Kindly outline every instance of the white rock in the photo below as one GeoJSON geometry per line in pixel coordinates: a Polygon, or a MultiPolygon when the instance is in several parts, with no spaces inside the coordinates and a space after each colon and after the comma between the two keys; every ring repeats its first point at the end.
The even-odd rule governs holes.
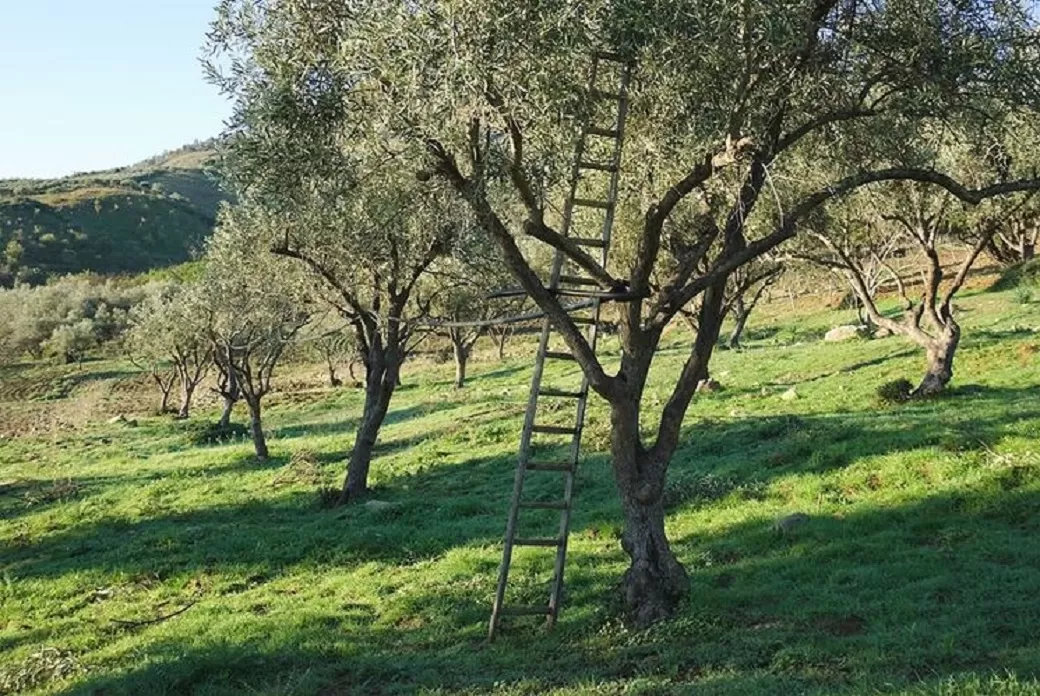
{"type": "Polygon", "coordinates": [[[839,342],[851,340],[859,337],[864,329],[864,327],[856,325],[843,325],[831,329],[824,335],[824,341],[829,342],[839,342]]]}
{"type": "Polygon", "coordinates": [[[874,333],[874,338],[878,339],[882,338],[886,338],[892,336],[893,332],[886,328],[878,328],[874,333]]]}
{"type": "Polygon", "coordinates": [[[785,401],[792,401],[800,398],[794,388],[790,388],[782,394],[781,394],[780,398],[785,401]]]}

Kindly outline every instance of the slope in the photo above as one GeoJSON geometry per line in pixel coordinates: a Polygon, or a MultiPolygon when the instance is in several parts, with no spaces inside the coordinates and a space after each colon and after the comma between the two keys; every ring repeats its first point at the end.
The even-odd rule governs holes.
{"type": "Polygon", "coordinates": [[[85,271],[109,274],[141,271],[187,261],[211,232],[220,203],[227,198],[212,170],[212,142],[192,145],[128,167],[49,180],[0,180],[0,286],[11,286],[15,281],[33,284],[44,282],[48,276],[85,271]]]}

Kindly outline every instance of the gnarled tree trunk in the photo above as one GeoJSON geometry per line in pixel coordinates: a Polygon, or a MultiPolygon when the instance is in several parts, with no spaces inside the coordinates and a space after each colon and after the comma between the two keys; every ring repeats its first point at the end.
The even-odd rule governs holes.
{"type": "Polygon", "coordinates": [[[738,298],[735,302],[732,310],[735,323],[733,330],[728,340],[728,347],[731,349],[737,349],[741,347],[741,340],[750,312],[746,306],[742,298],[738,298]]]}
{"type": "Polygon", "coordinates": [[[169,400],[172,390],[172,384],[168,387],[160,386],[161,390],[161,398],[159,408],[159,414],[165,414],[170,411],[169,400]]]}
{"type": "Polygon", "coordinates": [[[345,504],[357,499],[368,491],[367,481],[374,449],[394,391],[399,383],[400,360],[393,351],[388,350],[370,360],[366,373],[366,393],[363,413],[349,462],[347,475],[338,503],[345,504]]]}
{"type": "Polygon", "coordinates": [[[925,345],[927,360],[927,367],[926,372],[919,386],[912,392],[912,396],[920,398],[934,396],[942,392],[951,380],[953,375],[953,362],[960,338],[960,328],[950,319],[950,324],[939,336],[931,340],[925,345]]]}
{"type": "Polygon", "coordinates": [[[263,460],[268,459],[269,453],[262,424],[261,411],[261,405],[259,399],[245,397],[250,414],[250,424],[251,434],[257,458],[263,460]]]}
{"type": "Polygon", "coordinates": [[[230,363],[226,364],[218,360],[217,364],[219,373],[217,391],[222,397],[224,404],[222,412],[217,424],[219,428],[225,429],[230,426],[230,421],[234,405],[241,396],[241,392],[235,371],[230,368],[230,363]]]}
{"type": "Polygon", "coordinates": [[[230,426],[230,421],[235,401],[225,396],[223,399],[224,401],[224,405],[219,419],[217,423],[218,428],[225,429],[230,426]]]}
{"type": "Polygon", "coordinates": [[[688,590],[688,575],[673,553],[665,534],[663,496],[667,464],[651,460],[639,442],[638,403],[632,400],[626,403],[613,403],[611,413],[612,430],[611,441],[612,464],[622,504],[624,521],[621,545],[632,561],[621,582],[628,622],[635,627],[644,627],[671,615],[688,590]]]}
{"type": "Polygon", "coordinates": [[[189,419],[191,403],[195,389],[197,385],[189,381],[182,381],[181,400],[177,415],[177,419],[189,419]]]}

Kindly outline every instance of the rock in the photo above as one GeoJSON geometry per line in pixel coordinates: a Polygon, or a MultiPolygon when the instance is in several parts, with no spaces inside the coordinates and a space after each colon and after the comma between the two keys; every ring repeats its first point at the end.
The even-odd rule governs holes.
{"type": "Polygon", "coordinates": [[[109,424],[115,424],[128,422],[125,416],[121,414],[111,418],[106,422],[109,424]]]}
{"type": "Polygon", "coordinates": [[[799,395],[793,387],[782,393],[780,398],[785,401],[791,401],[795,400],[799,398],[799,395]]]}
{"type": "Polygon", "coordinates": [[[386,501],[374,500],[368,500],[364,505],[365,508],[373,510],[383,510],[388,509],[394,507],[394,504],[386,501]]]}
{"type": "Polygon", "coordinates": [[[824,342],[841,342],[851,340],[859,337],[866,328],[858,325],[843,325],[831,329],[824,335],[824,342]]]}
{"type": "Polygon", "coordinates": [[[712,393],[720,391],[722,388],[720,383],[712,378],[707,378],[709,379],[702,380],[697,384],[696,391],[698,393],[712,393]]]}
{"type": "Polygon", "coordinates": [[[877,328],[872,336],[876,339],[885,338],[889,337],[893,335],[892,331],[886,328],[877,328]]]}

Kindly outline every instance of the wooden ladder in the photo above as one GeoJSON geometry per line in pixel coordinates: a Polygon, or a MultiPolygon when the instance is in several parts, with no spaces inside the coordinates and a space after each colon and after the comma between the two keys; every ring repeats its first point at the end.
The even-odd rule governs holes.
{"type": "MultiPolygon", "coordinates": [[[[589,391],[588,379],[583,376],[579,389],[552,388],[542,384],[546,361],[576,361],[568,350],[553,350],[554,329],[547,318],[543,323],[520,444],[513,491],[506,527],[503,553],[489,627],[489,638],[494,638],[503,616],[545,616],[548,627],[555,625],[561,601],[575,477],[589,391]],[[548,605],[508,605],[505,600],[514,547],[541,547],[554,550],[555,556],[548,605]],[[559,523],[557,536],[520,536],[521,511],[533,509],[559,511],[559,523]],[[576,405],[573,426],[544,425],[537,422],[539,397],[576,405]],[[531,500],[525,498],[525,482],[532,471],[537,476],[562,475],[562,497],[554,500],[531,500]],[[538,461],[532,459],[532,445],[536,435],[570,437],[568,455],[561,461],[538,461]]],[[[587,92],[587,110],[573,160],[568,197],[563,211],[561,233],[583,247],[599,250],[599,262],[606,267],[614,220],[627,106],[627,94],[633,68],[631,61],[616,53],[597,52],[592,54],[587,92]],[[599,234],[582,234],[582,227],[599,226],[599,234]],[[599,86],[603,73],[609,73],[610,87],[599,86]],[[614,118],[613,123],[596,123],[606,116],[614,118]]],[[[556,250],[548,287],[559,294],[567,294],[567,290],[595,289],[599,285],[556,250]]],[[[595,352],[600,321],[600,299],[593,299],[588,316],[573,318],[576,324],[587,326],[587,340],[595,352]]]]}

